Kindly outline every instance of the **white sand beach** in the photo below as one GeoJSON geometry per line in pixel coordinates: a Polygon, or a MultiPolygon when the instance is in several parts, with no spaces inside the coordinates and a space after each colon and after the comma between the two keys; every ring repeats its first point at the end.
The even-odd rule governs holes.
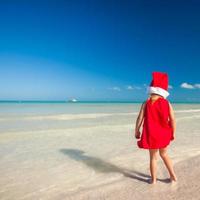
{"type": "Polygon", "coordinates": [[[92,199],[99,200],[104,199],[108,200],[151,199],[160,199],[164,197],[167,199],[198,199],[197,193],[200,189],[199,178],[200,172],[198,168],[200,164],[200,104],[173,104],[177,121],[177,127],[176,140],[170,143],[169,154],[173,161],[178,180],[176,184],[169,183],[167,171],[164,166],[160,158],[158,161],[158,180],[156,185],[152,185],[148,184],[149,174],[149,162],[148,151],[140,149],[136,146],[136,141],[133,136],[135,121],[140,104],[80,104],[75,105],[61,104],[54,105],[26,104],[1,104],[0,121],[0,199],[8,200],[19,199],[58,199],[83,200],[92,199]]]}

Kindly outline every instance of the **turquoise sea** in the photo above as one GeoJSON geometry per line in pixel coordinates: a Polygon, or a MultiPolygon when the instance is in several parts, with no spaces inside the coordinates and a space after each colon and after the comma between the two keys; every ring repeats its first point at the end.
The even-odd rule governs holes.
{"type": "MultiPolygon", "coordinates": [[[[31,128],[32,130],[37,129],[45,128],[49,129],[54,128],[67,128],[77,126],[91,126],[95,124],[95,123],[99,124],[104,118],[98,118],[98,116],[103,116],[108,114],[113,115],[123,115],[130,114],[128,118],[122,119],[126,124],[128,119],[129,121],[132,114],[137,115],[141,106],[141,102],[81,102],[71,103],[63,101],[5,101],[0,103],[0,133],[6,131],[13,130],[17,131],[22,130],[27,130],[31,128]],[[93,114],[96,116],[95,120],[91,120],[87,117],[93,114]]],[[[200,104],[194,103],[174,103],[173,106],[175,111],[189,109],[200,109],[200,104]]]]}

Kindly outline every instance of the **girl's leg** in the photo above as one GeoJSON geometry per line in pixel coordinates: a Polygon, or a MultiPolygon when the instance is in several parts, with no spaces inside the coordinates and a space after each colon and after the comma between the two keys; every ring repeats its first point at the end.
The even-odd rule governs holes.
{"type": "Polygon", "coordinates": [[[173,167],[172,162],[167,153],[167,147],[165,148],[159,149],[159,153],[161,157],[165,164],[166,168],[167,168],[170,175],[171,182],[172,181],[176,181],[177,179],[177,178],[174,171],[173,167]]]}
{"type": "Polygon", "coordinates": [[[152,179],[152,183],[151,181],[152,184],[156,183],[156,176],[157,162],[157,155],[158,149],[149,149],[150,159],[150,171],[152,179]]]}

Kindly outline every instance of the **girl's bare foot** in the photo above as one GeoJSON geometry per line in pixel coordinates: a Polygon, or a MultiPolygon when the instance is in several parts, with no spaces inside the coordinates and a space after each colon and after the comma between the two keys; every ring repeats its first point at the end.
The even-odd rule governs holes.
{"type": "Polygon", "coordinates": [[[177,181],[177,177],[174,175],[172,176],[170,176],[170,181],[173,182],[173,181],[176,182],[177,181]]]}
{"type": "Polygon", "coordinates": [[[149,179],[149,184],[156,184],[156,180],[152,179],[149,179]]]}

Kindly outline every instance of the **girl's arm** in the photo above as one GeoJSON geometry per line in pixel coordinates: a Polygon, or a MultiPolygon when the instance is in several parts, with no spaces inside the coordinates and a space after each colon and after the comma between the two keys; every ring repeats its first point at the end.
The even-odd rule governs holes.
{"type": "Polygon", "coordinates": [[[144,102],[141,107],[139,114],[136,121],[135,130],[135,138],[138,139],[140,138],[140,131],[139,130],[143,122],[144,116],[144,111],[146,102],[144,102]]]}
{"type": "Polygon", "coordinates": [[[169,103],[169,111],[170,111],[169,115],[170,113],[169,118],[172,129],[173,133],[173,141],[175,138],[176,124],[174,112],[172,105],[169,103]]]}

